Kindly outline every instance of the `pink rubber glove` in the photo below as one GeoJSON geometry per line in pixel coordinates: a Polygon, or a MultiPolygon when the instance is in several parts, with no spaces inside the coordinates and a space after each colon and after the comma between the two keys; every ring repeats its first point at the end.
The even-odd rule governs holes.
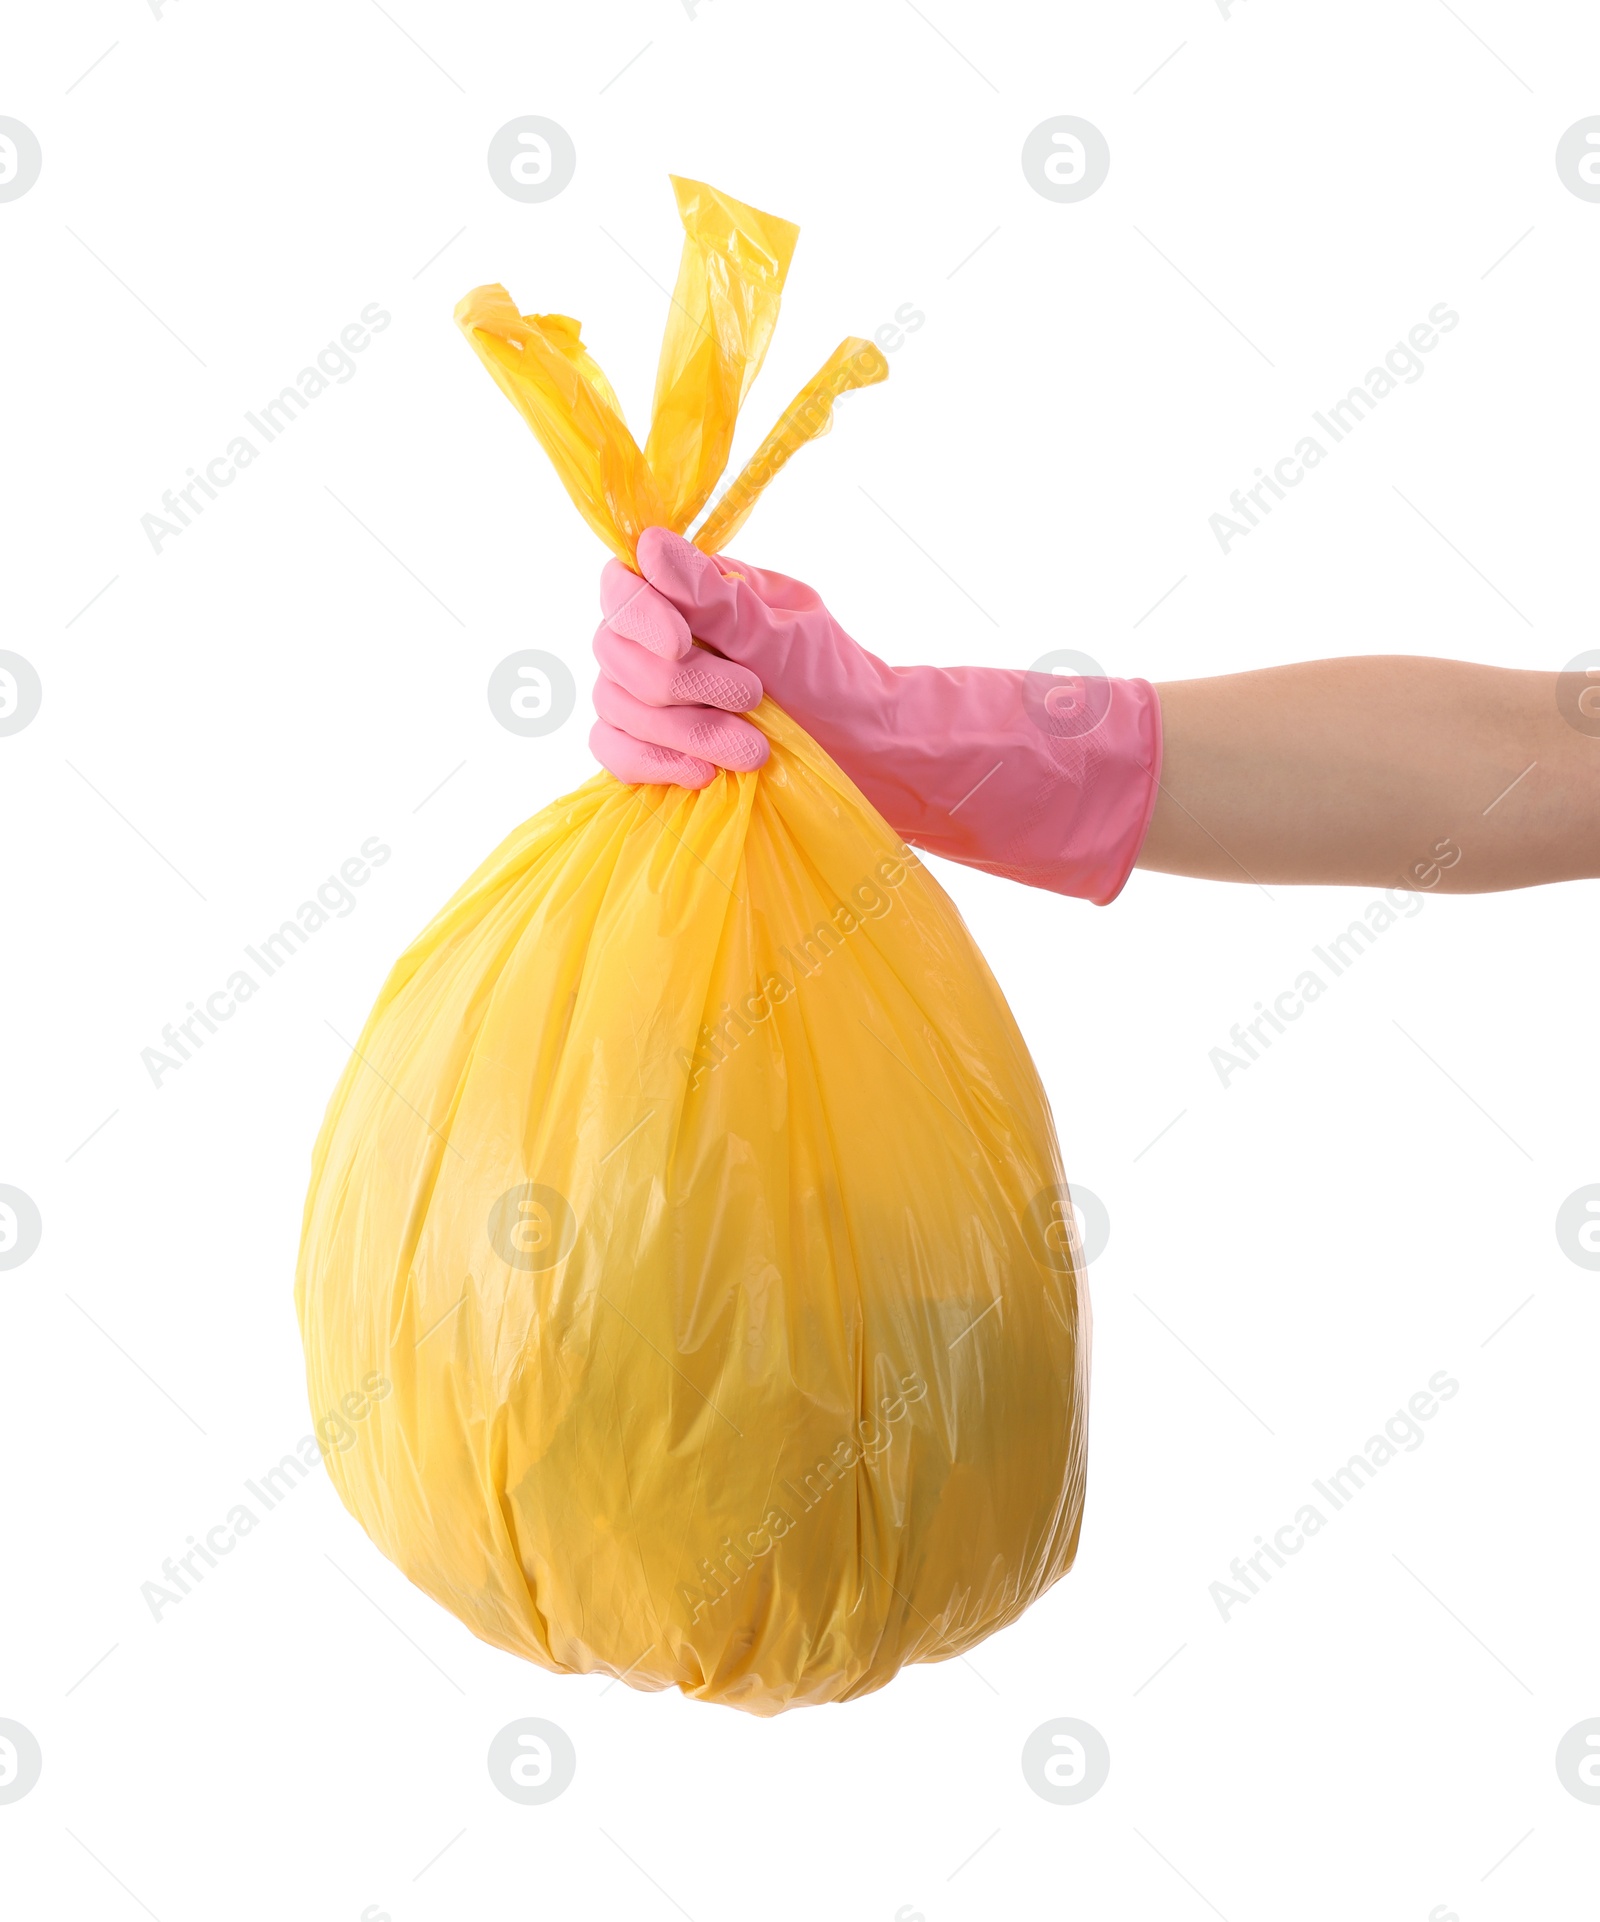
{"type": "Polygon", "coordinates": [[[644,580],[613,560],[602,574],[603,623],[594,640],[601,667],[591,745],[598,759],[623,781],[704,787],[717,767],[751,770],[767,759],[767,739],[737,715],[756,706],[764,689],[840,764],[895,830],[917,846],[999,875],[1105,905],[1118,894],[1138,857],[1155,804],[1161,756],[1160,702],[1149,682],[983,668],[890,667],[854,643],[804,583],[721,556],[714,560],[669,531],[652,527],[641,536],[637,553],[644,580]],[[716,654],[693,650],[691,636],[716,654]]]}

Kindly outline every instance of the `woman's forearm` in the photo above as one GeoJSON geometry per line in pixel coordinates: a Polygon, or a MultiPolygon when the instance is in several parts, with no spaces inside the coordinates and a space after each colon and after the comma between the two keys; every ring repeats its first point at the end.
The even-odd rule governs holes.
{"type": "Polygon", "coordinates": [[[1244,881],[1426,887],[1445,892],[1487,891],[1600,875],[1600,740],[1572,722],[1557,701],[1558,676],[1402,655],[1336,659],[1159,686],[1165,747],[1161,789],[1139,866],[1202,878],[1244,881]]]}

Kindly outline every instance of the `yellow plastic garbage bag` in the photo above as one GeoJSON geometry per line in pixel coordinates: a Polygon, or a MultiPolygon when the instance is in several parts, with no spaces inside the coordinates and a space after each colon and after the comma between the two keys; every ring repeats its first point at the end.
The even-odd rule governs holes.
{"type": "MultiPolygon", "coordinates": [[[[773,748],[759,773],[719,773],[703,791],[624,786],[604,772],[512,832],[395,965],[345,1069],[315,1147],[296,1289],[313,1414],[334,1417],[326,1465],[343,1501],[388,1558],[482,1638],[557,1671],[600,1672],[765,1714],[875,1690],[907,1663],[955,1656],[1015,1617],[1072,1563],[1082,1510],[1088,1375],[1088,1296],[1046,1097],[999,988],[947,895],[830,758],[769,700],[753,714],[773,748]]],[[[468,339],[533,428],[592,527],[627,560],[644,525],[686,530],[724,471],[737,411],[768,343],[797,230],[701,185],[675,181],[686,237],[644,452],[570,319],[519,315],[501,287],[479,288],[457,310],[468,339]]],[[[794,448],[827,427],[833,397],[887,371],[875,347],[848,340],[796,399],[697,537],[714,552],[794,448]]]]}

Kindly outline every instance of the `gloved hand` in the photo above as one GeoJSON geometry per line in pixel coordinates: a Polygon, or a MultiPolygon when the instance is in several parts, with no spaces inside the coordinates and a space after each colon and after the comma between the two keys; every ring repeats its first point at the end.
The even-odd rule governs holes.
{"type": "Polygon", "coordinates": [[[591,748],[621,781],[704,787],[717,767],[752,770],[767,759],[767,739],[737,715],[757,706],[764,688],[840,765],[904,840],[989,872],[1104,904],[1118,894],[1137,858],[1155,805],[1161,754],[1160,702],[1149,682],[983,668],[891,668],[853,642],[807,585],[723,556],[714,559],[665,529],[650,528],[637,545],[643,580],[615,560],[602,573],[603,622],[593,643],[601,667],[591,748]]]}

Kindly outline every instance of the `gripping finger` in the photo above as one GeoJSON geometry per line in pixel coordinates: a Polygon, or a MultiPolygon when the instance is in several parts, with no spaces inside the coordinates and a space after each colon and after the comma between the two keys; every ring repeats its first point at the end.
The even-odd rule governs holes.
{"type": "Polygon", "coordinates": [[[615,559],[605,566],[601,579],[601,604],[608,624],[619,634],[635,642],[657,656],[670,661],[687,657],[692,645],[689,628],[682,615],[663,594],[615,559]]]}
{"type": "Polygon", "coordinates": [[[690,626],[697,638],[724,653],[735,652],[738,638],[738,578],[724,575],[715,560],[667,529],[652,526],[643,531],[638,542],[638,564],[662,602],[669,606],[690,626]]]}
{"type": "Polygon", "coordinates": [[[718,709],[692,706],[652,707],[603,674],[594,688],[595,709],[600,718],[638,740],[737,772],[754,770],[766,762],[770,748],[766,736],[746,722],[718,709]]]}
{"type": "Polygon", "coordinates": [[[704,788],[714,777],[716,770],[710,763],[639,740],[602,720],[595,723],[588,738],[592,755],[610,772],[626,785],[674,785],[692,789],[704,788]]]}
{"type": "Polygon", "coordinates": [[[605,674],[638,699],[655,708],[687,704],[712,707],[731,712],[747,712],[755,708],[764,696],[761,680],[748,669],[697,648],[681,661],[667,660],[617,633],[609,623],[602,623],[595,635],[592,648],[605,674]]]}

